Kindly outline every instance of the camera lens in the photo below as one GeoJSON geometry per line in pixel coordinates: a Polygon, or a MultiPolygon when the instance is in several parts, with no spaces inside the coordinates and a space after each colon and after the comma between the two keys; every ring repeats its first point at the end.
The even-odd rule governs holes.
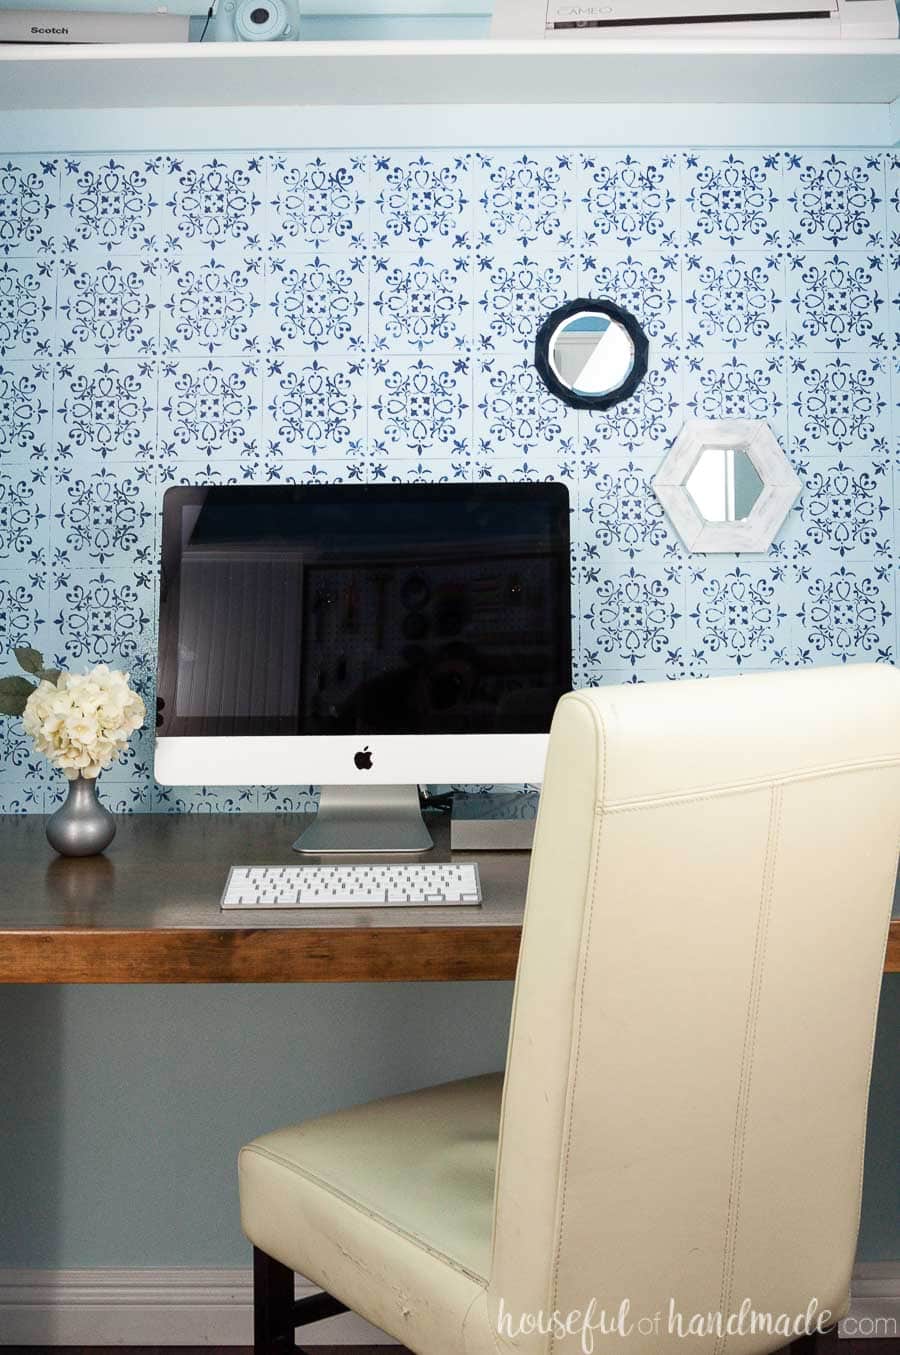
{"type": "Polygon", "coordinates": [[[292,0],[234,0],[235,6],[234,26],[236,38],[243,41],[259,42],[280,40],[288,36],[290,26],[287,21],[292,0]]]}

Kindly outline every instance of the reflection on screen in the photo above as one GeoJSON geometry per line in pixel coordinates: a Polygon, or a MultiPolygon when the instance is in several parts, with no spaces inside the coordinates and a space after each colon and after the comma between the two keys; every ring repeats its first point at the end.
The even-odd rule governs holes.
{"type": "Polygon", "coordinates": [[[570,687],[568,508],[566,490],[559,485],[422,486],[225,488],[169,491],[164,524],[160,646],[161,734],[333,734],[545,732],[558,697],[570,687]]]}

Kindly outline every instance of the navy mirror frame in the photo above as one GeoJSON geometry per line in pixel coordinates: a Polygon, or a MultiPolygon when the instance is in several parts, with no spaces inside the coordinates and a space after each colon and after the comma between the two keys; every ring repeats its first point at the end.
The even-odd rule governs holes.
{"type": "Polygon", "coordinates": [[[634,393],[648,370],[649,340],[637,319],[629,312],[610,300],[580,298],[566,303],[553,311],[540,326],[535,341],[535,365],[540,378],[551,393],[571,407],[589,410],[605,410],[629,398],[634,393]],[[634,347],[634,363],[626,379],[617,387],[603,395],[591,396],[579,394],[563,384],[553,371],[550,362],[550,344],[554,333],[564,321],[585,312],[602,314],[619,323],[627,330],[634,347]]]}

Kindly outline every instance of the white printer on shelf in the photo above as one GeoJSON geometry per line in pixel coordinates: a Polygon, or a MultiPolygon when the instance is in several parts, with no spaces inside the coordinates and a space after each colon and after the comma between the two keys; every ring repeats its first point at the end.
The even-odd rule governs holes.
{"type": "Polygon", "coordinates": [[[854,41],[898,38],[898,15],[895,0],[598,0],[580,4],[565,0],[495,0],[491,37],[509,39],[547,38],[577,40],[604,38],[683,38],[840,39],[854,41]]]}

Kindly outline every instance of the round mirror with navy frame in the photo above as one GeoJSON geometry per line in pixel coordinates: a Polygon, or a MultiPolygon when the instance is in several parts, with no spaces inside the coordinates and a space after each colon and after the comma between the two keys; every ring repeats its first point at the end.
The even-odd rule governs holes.
{"type": "Polygon", "coordinates": [[[574,408],[589,410],[605,410],[629,398],[634,393],[646,374],[648,367],[649,341],[639,322],[631,313],[610,300],[580,298],[566,303],[553,311],[542,323],[536,336],[535,353],[535,365],[540,378],[551,393],[574,408]],[[596,394],[582,393],[565,384],[554,371],[551,361],[551,344],[560,327],[568,320],[584,314],[603,314],[624,328],[633,344],[634,359],[630,369],[621,383],[610,390],[596,394]]]}

